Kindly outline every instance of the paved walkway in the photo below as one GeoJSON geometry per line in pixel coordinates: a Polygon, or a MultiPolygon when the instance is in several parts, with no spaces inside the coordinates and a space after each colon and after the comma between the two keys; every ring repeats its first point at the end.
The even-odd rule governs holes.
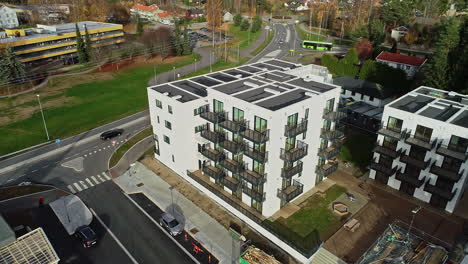
{"type": "Polygon", "coordinates": [[[127,193],[143,193],[159,207],[168,212],[174,210],[176,218],[181,222],[185,224],[185,230],[189,231],[193,236],[220,260],[220,263],[231,263],[232,249],[232,239],[228,231],[224,227],[185,197],[176,190],[172,189],[172,197],[171,194],[170,185],[140,163],[138,161],[134,167],[129,171],[113,181],[122,188],[127,193]]]}
{"type": "Polygon", "coordinates": [[[144,139],[140,141],[130,148],[121,158],[116,165],[109,170],[110,174],[113,178],[121,175],[125,173],[129,169],[130,165],[135,162],[149,149],[153,147],[155,143],[152,136],[149,136],[144,139]]]}

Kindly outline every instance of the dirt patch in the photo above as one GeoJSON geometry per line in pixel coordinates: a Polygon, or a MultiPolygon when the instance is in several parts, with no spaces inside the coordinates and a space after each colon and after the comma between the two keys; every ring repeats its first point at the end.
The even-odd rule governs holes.
{"type": "Polygon", "coordinates": [[[149,169],[155,173],[170,185],[175,187],[179,193],[183,194],[188,199],[199,207],[227,229],[231,226],[236,226],[240,228],[241,233],[257,247],[272,255],[283,263],[298,263],[295,259],[291,258],[288,254],[252,229],[245,223],[225,210],[219,205],[207,196],[202,193],[192,185],[186,181],[156,159],[147,156],[140,161],[143,164],[149,169]]]}

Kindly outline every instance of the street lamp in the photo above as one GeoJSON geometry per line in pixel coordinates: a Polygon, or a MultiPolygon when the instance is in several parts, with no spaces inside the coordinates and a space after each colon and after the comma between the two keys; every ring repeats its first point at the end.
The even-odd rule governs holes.
{"type": "Polygon", "coordinates": [[[173,217],[175,215],[174,212],[174,204],[173,195],[173,191],[174,187],[172,186],[169,187],[169,188],[171,195],[171,201],[172,209],[172,213],[173,217]]]}
{"type": "Polygon", "coordinates": [[[176,79],[175,72],[175,66],[173,66],[173,79],[175,80],[176,79]]]}
{"type": "Polygon", "coordinates": [[[194,59],[194,65],[195,71],[194,72],[198,71],[197,70],[197,61],[198,60],[194,59]]]}
{"type": "Polygon", "coordinates": [[[409,228],[407,234],[406,243],[409,244],[410,238],[409,240],[410,232],[414,221],[415,215],[423,208],[420,206],[418,206],[411,211],[412,215],[412,217],[409,228]]]}
{"type": "Polygon", "coordinates": [[[38,94],[36,94],[37,98],[40,108],[41,113],[44,126],[48,142],[50,140],[46,124],[44,115],[40,99],[40,95],[38,94]]]}

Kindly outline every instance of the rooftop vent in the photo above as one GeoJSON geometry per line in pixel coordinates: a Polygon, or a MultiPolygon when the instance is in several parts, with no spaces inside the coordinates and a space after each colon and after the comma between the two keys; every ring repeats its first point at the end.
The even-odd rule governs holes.
{"type": "Polygon", "coordinates": [[[265,88],[264,91],[270,93],[275,94],[273,95],[278,95],[282,93],[279,91],[268,88],[265,88]]]}
{"type": "Polygon", "coordinates": [[[257,87],[260,86],[256,84],[248,81],[246,81],[245,80],[244,85],[252,87],[257,87]]]}
{"type": "Polygon", "coordinates": [[[242,75],[240,74],[235,75],[236,78],[242,78],[242,75]]]}
{"type": "Polygon", "coordinates": [[[164,92],[163,95],[168,96],[169,96],[169,92],[164,92]]]}
{"type": "Polygon", "coordinates": [[[181,96],[183,95],[174,95],[176,96],[172,97],[173,99],[177,100],[183,97],[181,96]]]}

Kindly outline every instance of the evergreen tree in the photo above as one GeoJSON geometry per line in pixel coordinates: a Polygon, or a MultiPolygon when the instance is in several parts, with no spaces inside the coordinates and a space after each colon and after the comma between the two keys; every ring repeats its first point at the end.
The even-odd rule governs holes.
{"type": "Polygon", "coordinates": [[[186,26],[184,29],[183,49],[183,55],[187,55],[191,54],[190,39],[188,34],[188,30],[186,26]]]}
{"type": "Polygon", "coordinates": [[[139,36],[141,36],[144,30],[143,28],[143,24],[139,16],[137,14],[136,21],[137,22],[136,29],[136,34],[139,36]]]}
{"type": "Polygon", "coordinates": [[[389,24],[395,24],[400,25],[408,23],[412,15],[415,5],[415,0],[381,0],[380,16],[384,23],[389,24]]]}
{"type": "Polygon", "coordinates": [[[0,84],[5,84],[15,82],[13,83],[18,83],[22,82],[26,75],[25,70],[24,64],[21,63],[18,58],[14,53],[11,47],[6,49],[4,54],[0,57],[0,84]]]}
{"type": "Polygon", "coordinates": [[[368,27],[369,33],[369,39],[372,43],[372,45],[374,48],[378,46],[385,41],[385,39],[386,35],[384,29],[385,25],[384,24],[381,20],[375,19],[370,22],[368,27]]]}
{"type": "Polygon", "coordinates": [[[459,24],[455,18],[449,18],[443,25],[439,31],[438,37],[435,44],[435,50],[433,55],[429,61],[425,71],[424,72],[426,78],[425,81],[425,85],[436,88],[445,90],[449,89],[449,76],[450,78],[449,72],[450,68],[449,59],[449,55],[452,50],[458,45],[459,41],[459,24]]]}
{"type": "Polygon", "coordinates": [[[183,54],[183,50],[181,36],[180,23],[176,19],[175,23],[174,40],[175,49],[176,53],[176,56],[180,56],[183,54]]]}
{"type": "Polygon", "coordinates": [[[451,72],[449,86],[450,90],[468,93],[468,18],[465,17],[464,21],[461,26],[460,31],[460,38],[458,46],[455,48],[450,56],[450,61],[451,67],[450,74],[451,72]]]}
{"type": "Polygon", "coordinates": [[[253,20],[252,26],[251,28],[251,32],[256,32],[260,30],[261,29],[262,21],[260,17],[261,16],[255,16],[253,20]]]}
{"type": "Polygon", "coordinates": [[[91,57],[92,49],[91,42],[88,30],[87,29],[86,24],[85,26],[85,31],[84,44],[86,57],[86,61],[89,61],[91,57]]]}
{"type": "Polygon", "coordinates": [[[243,31],[247,31],[249,29],[250,25],[249,21],[246,19],[244,19],[241,24],[240,26],[240,30],[243,31]]]}
{"type": "Polygon", "coordinates": [[[242,21],[242,15],[239,13],[237,14],[233,17],[234,25],[235,26],[237,27],[241,25],[242,21]]]}
{"type": "Polygon", "coordinates": [[[76,46],[77,50],[78,58],[79,63],[86,63],[87,61],[86,48],[82,38],[78,24],[75,24],[76,32],[76,46]]]}

